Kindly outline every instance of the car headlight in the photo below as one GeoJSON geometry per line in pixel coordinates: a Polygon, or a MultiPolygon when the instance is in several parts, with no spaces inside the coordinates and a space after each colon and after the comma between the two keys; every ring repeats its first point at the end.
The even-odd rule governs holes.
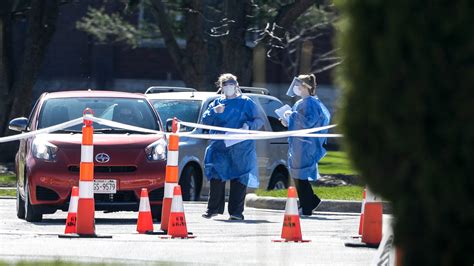
{"type": "Polygon", "coordinates": [[[35,138],[32,144],[32,151],[33,155],[35,158],[44,160],[49,161],[53,161],[56,159],[56,155],[58,148],[54,145],[43,139],[37,138],[35,138]]]}
{"type": "Polygon", "coordinates": [[[148,160],[153,161],[162,160],[166,160],[166,153],[167,145],[165,140],[163,139],[159,139],[161,140],[156,141],[148,146],[147,146],[145,150],[147,157],[148,160]]]}

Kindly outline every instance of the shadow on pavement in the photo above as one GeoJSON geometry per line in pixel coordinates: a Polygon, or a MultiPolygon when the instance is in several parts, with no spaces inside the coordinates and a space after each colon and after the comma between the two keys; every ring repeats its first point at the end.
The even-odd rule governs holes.
{"type": "Polygon", "coordinates": [[[135,224],[137,223],[137,219],[135,218],[96,218],[95,220],[96,224],[108,224],[115,225],[115,224],[119,225],[130,224],[135,224]]]}
{"type": "MultiPolygon", "coordinates": [[[[109,224],[113,225],[118,224],[124,225],[122,224],[136,224],[138,219],[134,218],[119,218],[121,219],[115,218],[96,218],[95,220],[95,224],[109,224]]],[[[35,222],[32,224],[45,226],[52,225],[57,225],[59,224],[64,225],[66,221],[66,219],[65,219],[59,218],[61,219],[43,219],[42,222],[35,222]]]]}
{"type": "Polygon", "coordinates": [[[346,220],[348,219],[340,218],[332,218],[316,216],[312,216],[308,217],[300,217],[300,219],[305,220],[322,220],[335,221],[342,220],[346,220]]]}
{"type": "Polygon", "coordinates": [[[42,219],[42,221],[40,222],[32,222],[32,224],[39,225],[55,225],[62,224],[64,225],[66,221],[66,219],[61,218],[59,219],[42,219]]]}
{"type": "Polygon", "coordinates": [[[255,224],[271,223],[275,223],[276,222],[271,222],[267,220],[237,220],[219,219],[214,219],[214,221],[230,223],[238,223],[255,224]]]}

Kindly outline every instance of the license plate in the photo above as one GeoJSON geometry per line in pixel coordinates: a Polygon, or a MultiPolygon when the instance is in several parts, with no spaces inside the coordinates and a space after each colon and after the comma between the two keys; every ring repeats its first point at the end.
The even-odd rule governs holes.
{"type": "Polygon", "coordinates": [[[115,194],[116,192],[117,187],[116,186],[116,180],[111,180],[98,179],[94,180],[94,193],[101,194],[115,194]]]}

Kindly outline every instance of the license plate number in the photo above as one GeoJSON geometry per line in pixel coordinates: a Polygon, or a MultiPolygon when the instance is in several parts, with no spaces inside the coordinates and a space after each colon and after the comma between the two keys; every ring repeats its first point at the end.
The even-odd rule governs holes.
{"type": "Polygon", "coordinates": [[[116,186],[116,180],[107,180],[98,179],[94,180],[94,193],[101,194],[115,194],[116,192],[117,187],[116,186]]]}

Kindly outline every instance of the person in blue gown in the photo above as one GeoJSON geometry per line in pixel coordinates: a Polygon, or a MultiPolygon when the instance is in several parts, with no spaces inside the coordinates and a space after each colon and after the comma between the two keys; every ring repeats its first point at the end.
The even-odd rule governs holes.
{"type": "MultiPolygon", "coordinates": [[[[313,210],[317,208],[321,201],[319,197],[314,193],[310,182],[315,180],[319,177],[318,166],[319,160],[325,156],[326,150],[323,145],[326,141],[326,138],[299,137],[289,137],[288,163],[290,174],[294,181],[298,194],[300,202],[300,214],[303,216],[310,216],[313,210]]],[[[287,120],[282,119],[282,124],[290,130],[297,130],[328,126],[330,119],[330,114],[328,110],[316,95],[316,77],[312,74],[310,75],[301,75],[294,79],[287,93],[291,97],[298,96],[302,98],[293,105],[292,110],[286,111],[284,115],[287,120]]],[[[323,130],[316,133],[327,133],[327,130],[323,130]]]]}
{"type": "MultiPolygon", "coordinates": [[[[255,140],[247,140],[232,144],[222,140],[211,140],[206,150],[204,162],[205,166],[205,173],[210,182],[210,191],[207,210],[202,216],[205,218],[210,218],[219,214],[223,214],[225,201],[225,187],[226,181],[230,181],[230,190],[228,208],[229,215],[231,220],[243,220],[244,203],[247,187],[257,188],[259,183],[255,140]]],[[[207,109],[203,114],[202,119],[203,124],[222,127],[253,130],[258,130],[264,125],[264,121],[261,117],[256,104],[248,97],[241,94],[238,85],[237,78],[233,75],[228,73],[221,75],[216,83],[219,87],[222,96],[211,102],[207,109]]],[[[224,134],[225,132],[210,130],[209,134],[224,134]]]]}

